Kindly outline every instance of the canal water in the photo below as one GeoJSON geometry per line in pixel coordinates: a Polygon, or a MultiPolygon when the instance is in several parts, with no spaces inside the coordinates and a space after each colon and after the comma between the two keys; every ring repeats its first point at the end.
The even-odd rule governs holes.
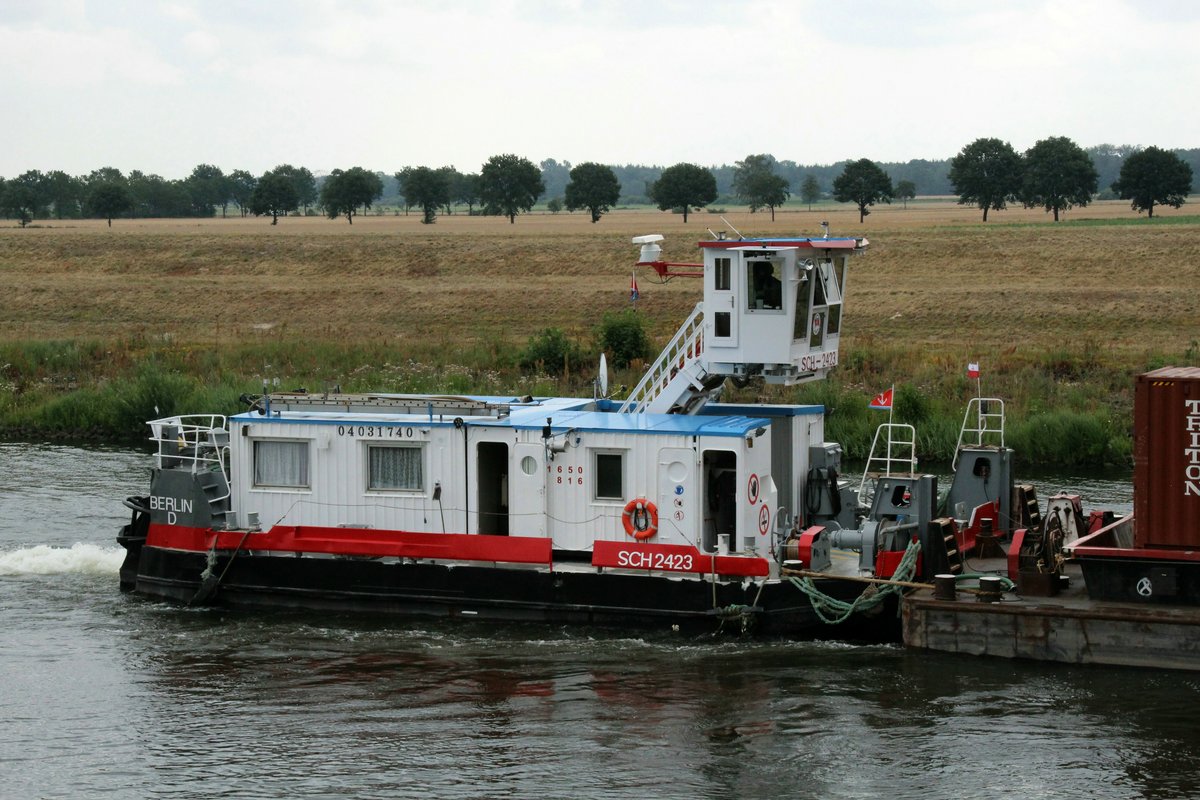
{"type": "MultiPolygon", "coordinates": [[[[641,633],[539,626],[509,627],[305,614],[273,614],[180,608],[118,593],[115,531],[128,516],[119,500],[144,491],[150,458],[137,451],[0,443],[0,798],[564,798],[1186,798],[1200,796],[1200,678],[1188,674],[1048,665],[919,654],[894,646],[681,637],[668,631],[641,633]]],[[[1084,482],[1087,504],[1129,508],[1128,483],[1094,478],[1084,482]]]]}

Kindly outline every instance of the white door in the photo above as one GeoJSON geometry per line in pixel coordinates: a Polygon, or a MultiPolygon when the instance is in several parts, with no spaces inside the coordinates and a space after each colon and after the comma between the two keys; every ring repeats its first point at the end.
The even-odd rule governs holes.
{"type": "Polygon", "coordinates": [[[740,326],[738,298],[742,269],[740,252],[723,252],[713,258],[713,266],[706,271],[705,326],[709,336],[706,347],[737,348],[739,341],[739,330],[740,326]]]}
{"type": "Polygon", "coordinates": [[[509,533],[514,536],[546,536],[546,482],[545,447],[539,444],[516,444],[513,450],[513,459],[509,472],[509,533]]]}
{"type": "Polygon", "coordinates": [[[663,543],[699,545],[702,520],[699,492],[701,483],[698,479],[699,465],[697,452],[687,448],[663,448],[659,450],[658,467],[658,497],[656,502],[659,516],[659,532],[654,541],[663,543]]]}

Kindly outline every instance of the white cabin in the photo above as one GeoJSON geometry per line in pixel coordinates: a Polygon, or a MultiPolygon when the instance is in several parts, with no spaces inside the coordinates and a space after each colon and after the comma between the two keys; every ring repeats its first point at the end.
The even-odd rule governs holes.
{"type": "Polygon", "coordinates": [[[724,551],[769,558],[798,517],[810,446],[823,444],[823,409],[819,406],[709,406],[697,416],[619,413],[615,402],[574,399],[423,398],[392,396],[275,395],[267,407],[229,419],[230,528],[320,527],[549,538],[555,555],[591,553],[596,541],[631,542],[622,518],[629,502],[648,499],[657,509],[656,545],[691,545],[704,554],[724,551]]]}

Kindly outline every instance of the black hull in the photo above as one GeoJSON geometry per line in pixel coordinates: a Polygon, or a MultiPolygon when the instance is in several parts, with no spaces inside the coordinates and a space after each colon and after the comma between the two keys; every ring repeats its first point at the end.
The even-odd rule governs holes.
{"type": "MultiPolygon", "coordinates": [[[[182,603],[303,610],[609,626],[645,629],[687,629],[804,637],[832,636],[894,640],[900,635],[895,602],[871,616],[858,616],[836,629],[820,621],[806,596],[788,582],[768,582],[762,589],[752,581],[717,584],[714,598],[713,583],[693,578],[496,566],[473,566],[346,557],[327,558],[241,552],[230,563],[228,554],[220,555],[207,583],[200,578],[207,565],[207,554],[145,546],[140,549],[135,589],[140,595],[182,603]]],[[[862,588],[857,584],[830,580],[819,588],[844,600],[852,600],[862,588]]]]}
{"type": "Polygon", "coordinates": [[[1081,566],[1089,597],[1094,600],[1155,604],[1200,606],[1200,562],[1192,560],[1153,559],[1115,556],[1077,556],[1076,560],[1081,566]]]}

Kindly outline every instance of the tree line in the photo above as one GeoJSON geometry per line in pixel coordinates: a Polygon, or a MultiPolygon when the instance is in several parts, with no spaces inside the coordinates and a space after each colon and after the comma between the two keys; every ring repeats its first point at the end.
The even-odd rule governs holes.
{"type": "Polygon", "coordinates": [[[1200,168],[1200,149],[1168,151],[1157,148],[1102,145],[1085,150],[1064,137],[1050,137],[1021,155],[1000,139],[977,139],[950,160],[879,163],[864,159],[807,167],[766,154],[752,154],[731,165],[613,166],[589,162],[575,166],[549,158],[537,165],[516,155],[492,156],[477,173],[463,174],[453,167],[407,167],[390,175],[355,167],[318,177],[306,168],[283,164],[256,177],[243,169],[226,173],[212,164],[198,164],[187,178],[171,180],[134,170],[127,175],[109,166],[82,176],[32,170],[7,180],[0,178],[0,213],[23,224],[38,218],[78,218],[153,217],[209,217],[230,212],[270,217],[274,225],[280,215],[321,213],[349,221],[376,203],[419,209],[424,222],[433,223],[438,213],[466,205],[467,213],[502,214],[512,220],[544,199],[549,210],[587,210],[593,221],[620,204],[649,204],[683,213],[718,202],[743,204],[772,213],[793,195],[809,206],[826,198],[857,204],[861,220],[875,203],[912,199],[919,195],[958,195],[961,203],[978,205],[986,214],[1017,201],[1058,213],[1099,196],[1130,198],[1133,209],[1153,213],[1154,205],[1179,205],[1191,190],[1191,180],[1200,168]]]}
{"type": "MultiPolygon", "coordinates": [[[[1022,154],[1004,140],[984,137],[967,144],[950,162],[949,177],[961,204],[975,205],[982,210],[985,223],[990,210],[1004,210],[1009,202],[1021,202],[1026,208],[1041,207],[1059,221],[1060,213],[1075,206],[1085,206],[1098,194],[1100,176],[1094,161],[1088,152],[1066,137],[1051,137],[1041,140],[1022,154]]],[[[1132,209],[1152,217],[1156,205],[1182,206],[1192,188],[1193,168],[1176,153],[1152,146],[1123,156],[1117,178],[1108,186],[1119,198],[1130,200],[1132,209]]]]}

